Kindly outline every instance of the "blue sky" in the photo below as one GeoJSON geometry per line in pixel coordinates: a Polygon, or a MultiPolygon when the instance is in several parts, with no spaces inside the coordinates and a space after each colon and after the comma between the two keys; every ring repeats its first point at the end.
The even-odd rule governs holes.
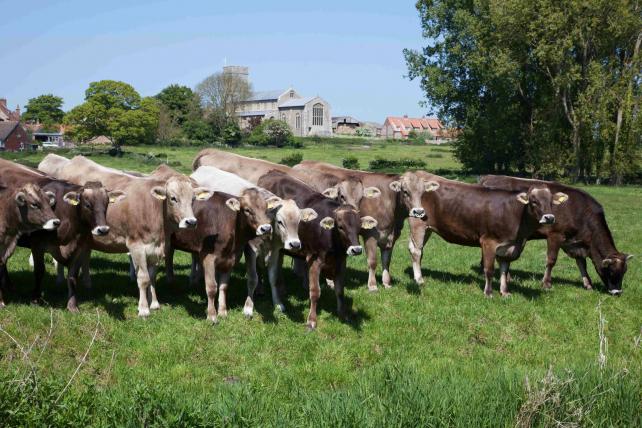
{"type": "Polygon", "coordinates": [[[45,93],[63,96],[66,110],[82,102],[85,90],[90,82],[105,79],[121,80],[132,84],[143,96],[154,95],[167,85],[177,83],[193,87],[206,76],[220,70],[223,64],[249,66],[251,80],[255,90],[277,89],[292,86],[305,96],[320,95],[332,105],[332,115],[352,115],[360,119],[382,122],[387,115],[421,116],[431,112],[419,106],[422,96],[418,82],[409,80],[401,49],[422,47],[419,18],[413,2],[369,1],[220,1],[216,0],[202,1],[90,0],[0,1],[2,46],[0,50],[0,97],[7,98],[10,107],[23,106],[29,98],[45,93]]]}

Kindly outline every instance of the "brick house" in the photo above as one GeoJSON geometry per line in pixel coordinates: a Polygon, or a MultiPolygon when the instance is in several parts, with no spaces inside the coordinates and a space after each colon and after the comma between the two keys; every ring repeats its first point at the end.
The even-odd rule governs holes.
{"type": "Polygon", "coordinates": [[[32,139],[24,127],[17,121],[0,121],[0,151],[13,151],[29,149],[32,144],[32,139]]]}
{"type": "Polygon", "coordinates": [[[383,124],[382,133],[382,137],[394,139],[407,139],[410,132],[414,130],[417,134],[427,134],[431,136],[433,140],[441,140],[445,129],[442,123],[436,118],[409,118],[406,116],[400,117],[388,116],[383,124]]]}
{"type": "Polygon", "coordinates": [[[353,117],[349,116],[336,116],[332,118],[332,123],[333,133],[343,135],[355,135],[357,131],[361,126],[361,122],[353,117]]]}
{"type": "Polygon", "coordinates": [[[3,98],[0,98],[0,122],[9,121],[20,121],[21,114],[20,113],[20,109],[18,105],[15,111],[10,110],[7,106],[7,100],[3,98]]]}

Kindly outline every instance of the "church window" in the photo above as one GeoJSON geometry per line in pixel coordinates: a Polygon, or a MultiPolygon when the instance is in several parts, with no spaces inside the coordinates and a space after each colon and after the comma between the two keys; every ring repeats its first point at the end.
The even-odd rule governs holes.
{"type": "Polygon", "coordinates": [[[316,126],[322,126],[323,124],[323,105],[320,103],[318,103],[313,106],[313,125],[316,126]]]}
{"type": "Polygon", "coordinates": [[[296,114],[295,125],[296,129],[300,129],[301,127],[301,117],[300,113],[298,113],[296,114]]]}

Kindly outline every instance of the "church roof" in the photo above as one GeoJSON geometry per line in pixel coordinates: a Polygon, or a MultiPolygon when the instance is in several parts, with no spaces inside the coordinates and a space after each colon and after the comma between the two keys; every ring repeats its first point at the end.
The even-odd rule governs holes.
{"type": "Polygon", "coordinates": [[[272,90],[268,91],[259,91],[255,92],[247,99],[244,101],[261,101],[276,100],[287,90],[272,90]]]}
{"type": "Polygon", "coordinates": [[[301,107],[318,97],[303,97],[305,98],[301,98],[291,99],[279,105],[279,108],[286,107],[301,107]]]}
{"type": "Polygon", "coordinates": [[[246,111],[237,113],[238,116],[243,117],[263,116],[264,116],[269,112],[265,110],[258,110],[256,111],[246,111]]]}

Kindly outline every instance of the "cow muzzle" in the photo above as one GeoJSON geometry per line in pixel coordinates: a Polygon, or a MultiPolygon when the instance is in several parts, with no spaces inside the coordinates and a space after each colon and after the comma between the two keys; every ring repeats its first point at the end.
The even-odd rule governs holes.
{"type": "Polygon", "coordinates": [[[289,250],[297,250],[301,248],[301,242],[298,240],[287,240],[285,244],[285,248],[289,250]]]}
{"type": "Polygon", "coordinates": [[[552,214],[543,214],[539,222],[541,224],[554,224],[555,222],[555,216],[552,214]]]}
{"type": "Polygon", "coordinates": [[[425,211],[423,208],[419,208],[415,207],[410,210],[410,216],[417,218],[423,218],[425,215],[425,211]]]}
{"type": "Polygon", "coordinates": [[[45,224],[41,227],[45,230],[54,230],[58,228],[60,224],[60,220],[56,218],[52,219],[51,219],[44,223],[45,224]]]}
{"type": "Polygon", "coordinates": [[[102,226],[98,226],[94,228],[93,227],[92,234],[98,236],[103,236],[107,234],[109,232],[110,228],[109,226],[103,225],[102,226]]]}
{"type": "Polygon", "coordinates": [[[190,218],[185,218],[180,221],[179,224],[179,228],[183,229],[196,227],[197,223],[197,219],[193,217],[188,217],[190,218]]]}
{"type": "Polygon", "coordinates": [[[608,293],[614,296],[620,296],[622,294],[622,290],[620,289],[611,289],[613,290],[609,290],[608,293]]]}
{"type": "Polygon", "coordinates": [[[348,247],[347,251],[347,255],[352,256],[354,256],[362,254],[363,250],[362,246],[358,245],[356,246],[352,246],[348,247]]]}
{"type": "Polygon", "coordinates": [[[270,233],[272,230],[272,226],[269,224],[264,224],[257,227],[256,231],[256,235],[259,236],[270,233]]]}

